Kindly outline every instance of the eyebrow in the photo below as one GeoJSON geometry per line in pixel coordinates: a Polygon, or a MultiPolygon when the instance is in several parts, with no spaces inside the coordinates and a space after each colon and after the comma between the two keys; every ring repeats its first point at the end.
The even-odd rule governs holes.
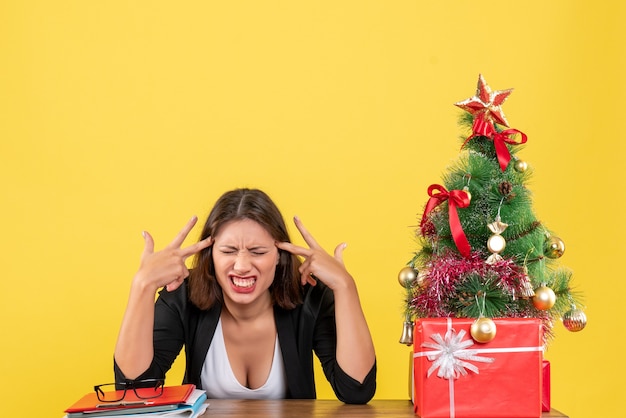
{"type": "MultiPolygon", "coordinates": [[[[274,247],[272,246],[260,244],[253,244],[252,246],[248,247],[245,248],[249,250],[268,249],[274,247]]],[[[239,247],[235,245],[229,244],[219,244],[218,247],[222,248],[239,249],[239,247]]]]}

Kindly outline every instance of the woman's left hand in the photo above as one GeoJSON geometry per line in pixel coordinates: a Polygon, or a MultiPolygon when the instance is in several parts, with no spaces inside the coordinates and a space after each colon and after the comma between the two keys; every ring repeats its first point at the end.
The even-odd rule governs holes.
{"type": "Polygon", "coordinates": [[[315,286],[316,279],[320,280],[333,291],[335,304],[335,318],[337,342],[336,351],[336,360],[342,370],[354,379],[362,383],[375,363],[375,352],[373,343],[361,305],[355,281],[345,268],[342,255],[346,246],[344,242],[336,247],[334,257],[329,254],[320,246],[306,229],[299,218],[295,217],[294,222],[309,248],[300,247],[286,242],[275,243],[278,248],[304,258],[300,269],[302,284],[308,282],[315,286]]]}
{"type": "Polygon", "coordinates": [[[349,285],[354,282],[352,277],[347,271],[344,265],[343,258],[343,252],[346,247],[345,243],[339,244],[335,249],[333,257],[322,248],[304,226],[302,222],[298,217],[294,217],[294,222],[296,226],[309,248],[302,247],[286,242],[277,242],[276,246],[281,249],[302,257],[304,260],[299,269],[301,276],[302,285],[308,283],[315,285],[317,279],[322,280],[330,289],[335,290],[349,285]]]}

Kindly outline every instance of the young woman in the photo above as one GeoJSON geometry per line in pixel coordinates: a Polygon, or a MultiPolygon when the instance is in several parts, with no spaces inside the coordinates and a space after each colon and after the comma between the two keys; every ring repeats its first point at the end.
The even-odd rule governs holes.
{"type": "Polygon", "coordinates": [[[322,249],[297,217],[294,222],[309,248],[290,243],[286,225],[276,205],[264,192],[254,189],[236,189],[221,196],[210,213],[198,242],[183,249],[181,245],[198,220],[193,217],[170,244],[160,251],[154,252],[154,241],[148,233],[144,233],[145,245],[139,269],[134,276],[115,351],[115,375],[117,383],[150,379],[163,379],[182,348],[185,347],[186,363],[185,383],[192,383],[206,391],[209,398],[316,398],[313,372],[313,351],[319,359],[325,374],[339,400],[348,403],[366,403],[373,397],[376,387],[376,366],[374,346],[360,303],[355,281],[347,271],[342,260],[345,244],[339,244],[332,256],[322,249]],[[195,255],[193,269],[187,270],[184,260],[195,255]],[[159,296],[155,304],[155,295],[160,287],[159,296]]]}

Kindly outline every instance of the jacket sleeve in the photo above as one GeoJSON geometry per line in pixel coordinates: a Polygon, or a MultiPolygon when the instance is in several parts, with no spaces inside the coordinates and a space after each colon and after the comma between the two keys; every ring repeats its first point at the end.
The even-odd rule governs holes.
{"type": "MultiPolygon", "coordinates": [[[[171,367],[181,350],[185,342],[184,315],[186,308],[187,300],[186,283],[183,283],[179,288],[172,292],[162,289],[155,304],[155,314],[153,334],[154,356],[151,364],[148,369],[134,380],[151,379],[165,379],[166,373],[171,367]]],[[[114,360],[114,366],[115,382],[118,383],[126,380],[125,376],[114,360]]]]}
{"type": "Polygon", "coordinates": [[[316,305],[317,317],[315,323],[313,342],[313,348],[322,365],[323,370],[337,397],[341,402],[352,404],[363,404],[369,402],[375,394],[376,388],[376,362],[372,367],[363,382],[360,383],[345,373],[337,363],[336,354],[337,341],[335,320],[334,297],[332,290],[319,283],[311,289],[313,293],[309,301],[316,305]]]}

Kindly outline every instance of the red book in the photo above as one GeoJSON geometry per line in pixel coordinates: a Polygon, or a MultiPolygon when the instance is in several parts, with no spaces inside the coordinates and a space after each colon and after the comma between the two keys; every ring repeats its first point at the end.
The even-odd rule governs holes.
{"type": "MultiPolygon", "coordinates": [[[[70,407],[65,410],[66,413],[92,412],[99,411],[113,411],[122,409],[143,408],[150,406],[157,406],[181,404],[184,403],[195,389],[195,385],[189,384],[175,386],[167,386],[163,388],[163,394],[159,397],[148,399],[141,399],[137,397],[132,389],[127,390],[126,395],[122,401],[110,403],[99,401],[95,392],[88,393],[70,407]]],[[[123,391],[116,391],[121,393],[123,391]]]]}

